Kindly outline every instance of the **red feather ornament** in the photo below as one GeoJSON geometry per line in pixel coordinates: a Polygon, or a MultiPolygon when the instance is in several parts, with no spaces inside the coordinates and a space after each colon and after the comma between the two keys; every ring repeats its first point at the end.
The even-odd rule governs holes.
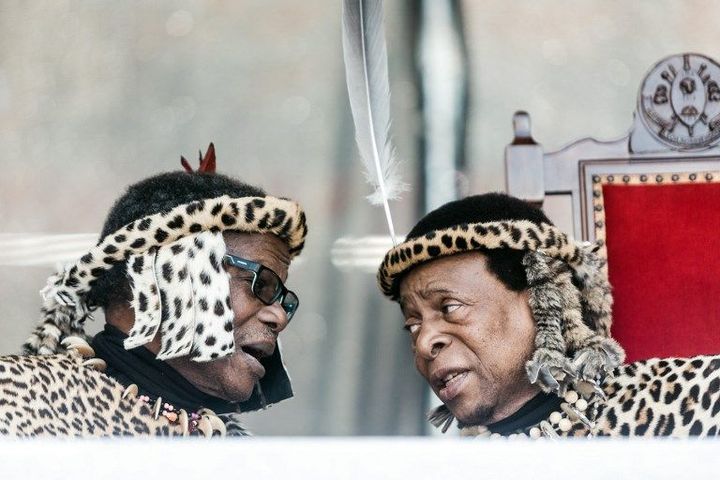
{"type": "Polygon", "coordinates": [[[196,172],[192,168],[188,161],[181,155],[181,164],[188,173],[200,172],[201,173],[216,173],[216,159],[214,145],[211,141],[206,152],[204,158],[201,151],[199,151],[199,167],[196,172]]]}

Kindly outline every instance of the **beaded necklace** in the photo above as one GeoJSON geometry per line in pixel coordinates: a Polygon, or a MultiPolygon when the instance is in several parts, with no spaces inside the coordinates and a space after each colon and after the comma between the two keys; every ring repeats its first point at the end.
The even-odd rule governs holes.
{"type": "MultiPolygon", "coordinates": [[[[596,437],[598,425],[596,420],[601,397],[593,394],[591,402],[581,397],[575,390],[568,390],[563,397],[564,401],[560,405],[560,409],[552,412],[547,418],[534,425],[519,429],[505,436],[509,438],[529,437],[535,439],[543,437],[556,439],[569,434],[573,430],[586,432],[585,437],[596,437]]],[[[487,426],[469,426],[460,428],[460,435],[465,436],[470,436],[482,438],[499,438],[504,436],[499,433],[491,431],[487,426]]]]}
{"type": "MultiPolygon", "coordinates": [[[[148,395],[138,395],[138,385],[130,384],[123,390],[122,399],[134,399],[139,403],[148,405],[153,413],[153,417],[156,421],[161,416],[165,417],[170,424],[181,426],[182,435],[200,435],[211,437],[216,434],[224,437],[227,432],[225,424],[212,410],[205,408],[189,413],[182,409],[176,409],[171,403],[164,402],[160,396],[153,402],[148,395]]],[[[82,357],[84,366],[103,372],[107,365],[103,359],[95,357],[95,352],[84,338],[72,336],[63,339],[61,343],[67,350],[68,354],[82,357]]]]}

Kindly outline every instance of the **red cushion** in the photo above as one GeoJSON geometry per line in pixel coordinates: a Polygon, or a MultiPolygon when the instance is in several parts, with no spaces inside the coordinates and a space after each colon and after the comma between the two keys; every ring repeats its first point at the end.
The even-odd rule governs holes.
{"type": "Polygon", "coordinates": [[[720,184],[704,184],[630,186],[620,185],[604,185],[603,190],[606,219],[606,237],[609,267],[609,279],[613,288],[614,300],[612,334],[626,350],[628,361],[661,356],[686,356],[720,352],[720,184]]]}

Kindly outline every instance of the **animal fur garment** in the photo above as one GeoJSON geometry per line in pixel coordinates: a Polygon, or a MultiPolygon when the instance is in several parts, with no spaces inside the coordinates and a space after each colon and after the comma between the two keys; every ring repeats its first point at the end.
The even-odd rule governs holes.
{"type": "Polygon", "coordinates": [[[92,316],[85,299],[95,280],[119,262],[127,262],[133,286],[133,307],[140,316],[127,347],[145,344],[160,329],[162,350],[159,358],[170,358],[190,353],[195,361],[206,361],[230,354],[234,349],[229,298],[227,276],[221,267],[224,245],[220,232],[227,230],[258,233],[271,233],[286,241],[292,259],[302,250],[307,232],[304,213],[298,204],[288,200],[271,197],[250,197],[234,198],[222,196],[217,198],[195,201],[131,222],[108,236],[77,262],[70,264],[49,278],[47,286],[43,290],[43,319],[23,346],[24,354],[50,354],[62,351],[60,340],[67,335],[85,337],[84,322],[92,316]],[[203,324],[202,338],[214,337],[213,345],[200,345],[200,338],[195,338],[196,326],[203,324]],[[209,277],[211,285],[204,285],[204,276],[209,277]],[[189,261],[192,254],[197,254],[198,258],[189,261]]]}
{"type": "Polygon", "coordinates": [[[611,370],[623,362],[624,356],[623,350],[616,341],[588,327],[584,321],[580,290],[574,286],[572,270],[566,263],[537,252],[530,251],[525,254],[523,261],[527,274],[530,306],[537,326],[534,355],[527,365],[528,375],[532,383],[537,383],[545,392],[556,392],[562,395],[571,383],[575,383],[582,394],[594,391],[594,382],[603,378],[611,370]]]}
{"type": "MultiPolygon", "coordinates": [[[[65,436],[80,437],[115,436],[205,436],[210,437],[214,435],[245,436],[249,435],[240,422],[238,413],[228,413],[217,415],[205,408],[196,413],[201,417],[194,429],[189,416],[191,412],[179,410],[168,416],[160,413],[163,402],[159,397],[153,404],[144,402],[137,396],[137,385],[126,387],[113,378],[99,371],[103,362],[96,358],[85,358],[75,349],[70,347],[67,353],[37,356],[0,356],[0,380],[7,382],[0,400],[0,436],[33,437],[65,436]]],[[[84,350],[92,354],[91,348],[84,343],[84,350]]]]}
{"type": "MultiPolygon", "coordinates": [[[[543,430],[543,436],[555,437],[573,437],[628,436],[649,437],[658,436],[682,438],[690,436],[711,437],[720,435],[720,356],[697,356],[690,358],[654,358],[620,366],[598,384],[601,394],[594,405],[584,401],[576,403],[570,408],[569,402],[537,424],[524,426],[515,434],[532,436],[532,430],[543,430]]],[[[461,435],[472,436],[491,436],[491,430],[481,426],[461,426],[461,435]]],[[[439,424],[438,419],[452,417],[444,405],[431,414],[429,420],[439,424]]]]}
{"type": "Polygon", "coordinates": [[[221,264],[226,248],[221,233],[204,232],[194,236],[186,237],[152,252],[133,257],[128,260],[128,270],[133,294],[132,305],[135,315],[135,322],[125,343],[126,350],[151,342],[159,328],[161,332],[161,349],[156,358],[161,360],[189,355],[196,361],[208,361],[229,355],[234,352],[233,324],[233,313],[231,309],[228,275],[221,264]]]}

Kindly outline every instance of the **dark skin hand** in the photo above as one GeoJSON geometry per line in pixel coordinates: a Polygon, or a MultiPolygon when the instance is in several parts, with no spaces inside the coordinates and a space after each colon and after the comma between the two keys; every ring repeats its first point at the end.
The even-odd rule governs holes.
{"type": "MultiPolygon", "coordinates": [[[[278,335],[288,324],[287,315],[278,302],[268,306],[263,303],[252,294],[251,287],[253,273],[232,267],[226,267],[230,276],[230,293],[232,309],[235,315],[234,324],[235,352],[229,356],[210,362],[195,362],[186,357],[166,360],[170,365],[198,389],[208,394],[230,401],[243,401],[249,398],[257,381],[264,375],[240,347],[247,344],[261,345],[274,351],[278,335]]],[[[229,253],[257,262],[273,270],[285,282],[287,278],[290,258],[287,245],[275,235],[254,233],[224,232],[223,236],[229,253]]],[[[128,305],[115,305],[106,312],[106,321],[128,334],[135,320],[132,308],[128,305]]],[[[158,336],[144,347],[156,354],[160,351],[160,341],[158,336]]]]}
{"type": "Polygon", "coordinates": [[[486,425],[508,417],[539,392],[538,387],[531,385],[525,372],[525,362],[530,359],[534,350],[535,324],[528,302],[527,292],[515,292],[509,289],[488,270],[486,256],[480,252],[469,252],[440,258],[418,266],[409,272],[400,284],[400,303],[405,319],[405,328],[410,332],[417,371],[428,381],[433,390],[459,421],[467,425],[486,425]]]}

